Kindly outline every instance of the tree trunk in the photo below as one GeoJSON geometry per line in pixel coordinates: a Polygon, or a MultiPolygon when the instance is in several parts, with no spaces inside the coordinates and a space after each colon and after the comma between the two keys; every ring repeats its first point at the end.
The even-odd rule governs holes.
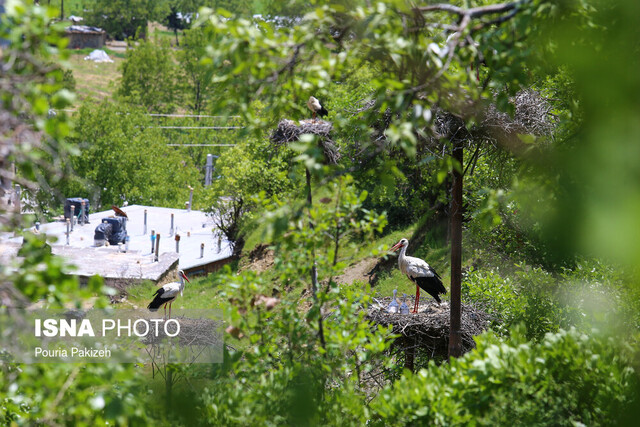
{"type": "Polygon", "coordinates": [[[463,148],[462,141],[453,141],[453,158],[459,163],[460,169],[454,168],[453,175],[451,214],[451,286],[450,318],[449,357],[459,357],[461,354],[461,338],[460,334],[461,314],[461,280],[462,276],[461,271],[462,243],[462,203],[463,177],[462,173],[463,157],[463,148]]]}
{"type": "Polygon", "coordinates": [[[415,357],[416,345],[415,338],[412,346],[405,349],[405,359],[404,368],[410,370],[413,374],[414,370],[414,363],[415,357]]]}
{"type": "MultiPolygon", "coordinates": [[[[312,262],[313,262],[311,271],[312,293],[314,303],[318,303],[317,293],[318,287],[318,279],[317,268],[315,258],[315,248],[312,251],[312,262]]],[[[310,170],[306,169],[307,198],[307,203],[309,211],[312,207],[311,178],[310,170]]],[[[321,345],[325,349],[325,339],[323,330],[322,311],[321,306],[319,311],[318,328],[318,333],[321,345]]],[[[309,226],[314,229],[313,223],[310,218],[309,226]]]]}

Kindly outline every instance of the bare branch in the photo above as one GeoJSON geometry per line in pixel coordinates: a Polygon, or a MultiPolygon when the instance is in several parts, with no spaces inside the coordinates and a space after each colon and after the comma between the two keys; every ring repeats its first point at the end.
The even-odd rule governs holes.
{"type": "Polygon", "coordinates": [[[511,11],[515,9],[528,0],[521,0],[514,2],[477,7],[469,9],[465,9],[448,4],[439,4],[417,7],[413,10],[425,13],[423,12],[432,12],[441,11],[457,15],[461,18],[467,16],[470,18],[475,18],[486,15],[495,14],[499,14],[511,11]]]}

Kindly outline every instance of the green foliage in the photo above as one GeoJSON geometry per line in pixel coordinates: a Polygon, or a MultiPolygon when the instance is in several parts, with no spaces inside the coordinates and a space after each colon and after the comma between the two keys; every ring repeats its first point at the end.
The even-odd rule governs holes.
{"type": "Polygon", "coordinates": [[[185,90],[186,98],[190,104],[190,108],[195,114],[199,114],[205,109],[210,98],[214,96],[215,90],[212,82],[214,74],[213,70],[201,62],[202,58],[204,57],[207,44],[207,39],[204,32],[201,28],[196,28],[185,32],[182,43],[182,49],[178,54],[178,60],[182,75],[184,76],[185,90]]]}
{"type": "Polygon", "coordinates": [[[163,17],[163,22],[165,22],[168,28],[172,30],[177,34],[177,30],[184,30],[190,28],[190,22],[194,21],[199,10],[201,8],[206,6],[215,8],[218,1],[214,0],[164,0],[169,11],[169,14],[163,17]],[[178,19],[178,13],[182,13],[182,19],[178,19]]]}
{"type": "Polygon", "coordinates": [[[146,36],[147,26],[150,21],[159,21],[168,14],[168,8],[165,1],[147,0],[91,0],[87,6],[89,13],[86,19],[87,24],[102,28],[112,37],[118,40],[124,40],[130,38],[143,38],[146,36]]]}
{"type": "Polygon", "coordinates": [[[1,364],[0,369],[0,422],[6,425],[80,425],[84,426],[114,423],[121,425],[143,424],[149,420],[149,415],[141,405],[140,397],[147,395],[147,388],[140,380],[132,364],[115,365],[105,364],[36,364],[17,366],[13,364],[1,364]]]}
{"type": "Polygon", "coordinates": [[[630,280],[621,271],[619,266],[606,265],[596,260],[578,259],[572,269],[565,268],[561,273],[552,274],[542,269],[516,265],[513,271],[497,268],[490,270],[489,264],[480,269],[470,268],[463,277],[462,288],[463,298],[469,303],[477,304],[488,312],[492,317],[492,329],[503,335],[508,335],[510,330],[519,325],[524,325],[527,339],[540,340],[547,332],[554,332],[561,328],[567,329],[573,327],[585,333],[594,328],[629,337],[638,329],[637,305],[639,301],[633,287],[625,285],[630,280]]]}
{"type": "MultiPolygon", "coordinates": [[[[24,242],[17,255],[24,257],[17,270],[12,275],[13,283],[16,289],[33,302],[43,300],[49,305],[56,307],[61,307],[66,303],[73,303],[79,307],[82,300],[98,293],[108,295],[113,293],[112,289],[103,287],[102,277],[95,277],[88,281],[88,286],[80,290],[77,277],[70,275],[67,271],[72,268],[62,258],[52,255],[51,248],[47,242],[45,236],[28,233],[23,233],[24,242]]],[[[104,307],[109,303],[106,299],[96,301],[96,307],[104,307]]]]}
{"type": "MultiPolygon", "coordinates": [[[[567,249],[579,248],[616,256],[630,265],[638,258],[636,165],[638,66],[631,40],[637,40],[637,5],[631,0],[608,3],[523,1],[510,20],[479,28],[480,19],[463,29],[457,49],[444,55],[448,34],[443,27],[463,24],[449,13],[418,14],[403,2],[342,2],[314,7],[302,21],[286,26],[229,17],[224,11],[201,17],[205,28],[190,33],[185,50],[177,55],[191,88],[207,88],[185,96],[195,112],[205,108],[225,116],[237,114],[255,137],[223,153],[216,167],[217,179],[207,193],[220,218],[257,207],[248,217],[260,225],[276,253],[275,267],[265,275],[247,271],[215,278],[218,291],[227,299],[228,341],[239,349],[226,351],[225,362],[198,379],[206,391],[186,394],[200,403],[184,406],[200,417],[174,415],[176,419],[221,425],[282,424],[568,424],[611,425],[636,398],[637,382],[625,350],[615,345],[617,337],[637,337],[638,311],[637,282],[607,265],[574,257],[567,249]],[[562,99],[551,111],[563,120],[552,138],[515,158],[483,146],[467,174],[466,213],[476,212],[468,227],[477,240],[501,249],[501,255],[537,265],[505,271],[469,270],[462,291],[469,301],[483,304],[497,320],[493,326],[507,342],[488,334],[478,339],[478,349],[449,364],[402,376],[374,398],[362,379],[365,372],[391,366],[384,354],[393,337],[363,319],[369,291],[337,286],[332,279],[348,264],[346,241],[376,249],[374,237],[388,221],[373,209],[387,209],[393,225],[412,222],[432,209],[446,214],[445,182],[454,162],[434,160],[448,151],[448,144],[430,145],[434,110],[441,108],[459,114],[470,128],[482,106],[494,101],[508,111],[508,95],[531,81],[546,95],[562,99]],[[322,166],[322,152],[310,137],[276,154],[266,142],[266,130],[283,117],[298,119],[309,116],[303,102],[312,94],[327,101],[343,161],[337,168],[322,166]],[[314,205],[289,196],[300,188],[304,169],[313,171],[314,205]],[[570,254],[571,264],[555,262],[548,248],[557,242],[556,252],[570,254]],[[320,278],[317,294],[309,292],[314,263],[320,278]],[[616,334],[610,340],[591,330],[593,326],[616,334]],[[335,179],[349,170],[356,178],[335,179]],[[498,228],[480,228],[480,221],[498,228]]],[[[185,187],[202,179],[193,164],[204,152],[166,148],[167,141],[208,138],[188,133],[165,135],[144,112],[173,110],[177,97],[173,51],[145,42],[132,51],[124,69],[119,95],[134,106],[84,105],[78,113],[76,130],[68,146],[58,144],[70,131],[64,113],[47,119],[47,109],[67,107],[70,93],[61,90],[64,74],[40,65],[58,61],[56,51],[65,45],[42,9],[11,1],[0,34],[13,42],[2,58],[2,106],[49,136],[42,151],[21,143],[15,156],[22,177],[38,178],[38,165],[68,163],[81,176],[61,186],[63,193],[90,197],[104,205],[123,201],[173,206],[184,200],[185,187]]],[[[151,424],[162,408],[144,370],[128,366],[3,366],[0,370],[0,421],[22,424],[151,424]]],[[[54,305],[101,291],[98,281],[81,291],[40,238],[31,236],[20,253],[26,258],[11,281],[2,265],[0,285],[15,285],[30,300],[45,298],[54,305]]],[[[112,33],[131,35],[153,15],[167,16],[167,2],[95,0],[94,15],[108,14],[112,33]]],[[[212,4],[249,15],[247,1],[212,4]]],[[[283,5],[260,1],[265,14],[282,13],[283,5]]],[[[207,285],[198,283],[193,300],[206,295],[207,285]]],[[[236,217],[236,234],[242,232],[242,215],[236,217]]],[[[436,260],[446,249],[427,253],[436,260]]],[[[195,376],[199,371],[186,368],[179,371],[195,376]]]]}
{"type": "Polygon", "coordinates": [[[488,313],[493,317],[492,326],[497,330],[506,333],[518,324],[526,325],[527,339],[539,340],[548,332],[555,332],[562,326],[566,326],[564,322],[570,309],[560,297],[560,283],[542,269],[518,270],[514,276],[503,278],[496,272],[475,270],[471,269],[464,277],[462,288],[462,293],[469,302],[477,303],[486,308],[488,313]]]}
{"type": "Polygon", "coordinates": [[[362,403],[365,395],[361,387],[359,373],[371,370],[375,358],[389,346],[388,331],[384,328],[372,328],[360,306],[369,302],[369,297],[354,289],[340,289],[330,278],[336,276],[344,266],[335,250],[342,246],[346,231],[367,236],[385,225],[384,218],[361,209],[367,194],[356,194],[348,179],[343,182],[335,182],[332,194],[335,203],[315,205],[306,215],[297,206],[283,205],[266,217],[272,237],[278,234],[274,269],[280,284],[277,289],[261,275],[251,271],[227,275],[223,289],[231,304],[226,309],[230,327],[227,331],[236,338],[243,334],[249,347],[241,355],[231,356],[231,371],[220,375],[203,399],[208,424],[323,424],[330,423],[355,424],[364,422],[366,416],[362,403]],[[307,292],[308,308],[302,309],[298,306],[300,288],[308,287],[312,260],[316,259],[319,277],[327,282],[313,300],[307,292]],[[324,345],[319,330],[324,307],[332,307],[332,315],[323,322],[324,345]],[[275,307],[267,306],[266,295],[278,295],[275,307]],[[339,239],[336,246],[329,244],[336,235],[339,239]],[[307,220],[315,223],[313,228],[306,226],[307,220]]]}
{"type": "Polygon", "coordinates": [[[473,423],[479,425],[505,425],[514,423],[525,425],[614,425],[621,419],[623,410],[637,398],[637,378],[627,358],[621,357],[614,339],[604,337],[595,332],[587,334],[571,329],[548,334],[538,343],[531,344],[522,334],[514,333],[510,342],[503,342],[488,333],[477,339],[477,349],[458,359],[452,359],[448,365],[437,366],[433,365],[415,375],[408,374],[381,392],[371,405],[375,420],[381,425],[427,424],[432,425],[456,425],[473,423]]]}
{"type": "Polygon", "coordinates": [[[203,179],[188,157],[183,156],[172,147],[166,146],[171,140],[164,136],[153,124],[152,119],[139,109],[104,102],[100,104],[85,103],[79,110],[76,117],[76,134],[68,140],[76,148],[76,153],[69,158],[69,165],[75,173],[76,178],[67,182],[61,189],[64,194],[90,197],[97,208],[103,206],[120,205],[125,200],[132,204],[140,204],[181,207],[188,194],[187,185],[198,187],[203,179]]]}
{"type": "Polygon", "coordinates": [[[173,111],[177,98],[176,84],[177,72],[171,48],[166,44],[158,44],[148,41],[140,41],[137,46],[129,50],[127,56],[121,66],[122,75],[116,94],[126,102],[146,108],[149,112],[166,113],[173,111]]]}
{"type": "MultiPolygon", "coordinates": [[[[569,130],[563,149],[555,150],[541,160],[547,179],[558,182],[557,196],[550,213],[543,223],[546,238],[551,242],[555,254],[561,256],[578,251],[610,258],[635,268],[640,260],[640,236],[636,225],[640,210],[640,189],[638,182],[639,164],[632,160],[640,155],[637,142],[640,131],[636,118],[640,112],[640,105],[632,94],[638,92],[640,85],[638,55],[634,55],[639,28],[633,17],[640,11],[638,2],[631,0],[609,2],[595,1],[569,2],[547,5],[553,13],[542,28],[540,43],[550,48],[546,59],[553,65],[565,67],[571,74],[576,97],[567,101],[579,104],[581,113],[577,127],[569,130]]],[[[541,186],[538,194],[546,193],[546,186],[541,186]]]]}
{"type": "Polygon", "coordinates": [[[257,201],[253,198],[259,194],[265,197],[281,196],[292,189],[294,185],[288,175],[289,167],[287,160],[291,153],[278,153],[266,142],[261,142],[251,139],[225,151],[216,164],[216,176],[211,186],[206,190],[205,197],[208,202],[205,211],[212,213],[217,226],[226,236],[230,240],[240,245],[236,249],[241,249],[244,239],[243,225],[247,219],[251,219],[250,213],[257,207],[257,201]]]}
{"type": "MultiPolygon", "coordinates": [[[[61,36],[59,26],[50,24],[51,13],[45,8],[20,1],[5,2],[7,10],[0,23],[0,38],[11,39],[11,45],[3,49],[0,57],[2,77],[0,81],[2,109],[27,122],[19,126],[32,127],[42,132],[44,145],[38,145],[33,139],[19,135],[13,143],[10,135],[2,134],[2,156],[0,165],[4,165],[5,147],[9,150],[21,176],[25,180],[52,176],[55,163],[48,163],[43,152],[52,152],[62,156],[68,151],[62,140],[70,131],[64,112],[52,117],[47,116],[49,108],[67,108],[70,93],[62,88],[63,76],[59,51],[67,43],[61,36]]],[[[114,422],[121,424],[141,422],[147,417],[140,407],[139,396],[143,394],[132,365],[92,365],[44,364],[22,365],[4,362],[0,366],[0,424],[7,425],[92,425],[114,422]]],[[[9,303],[20,304],[22,300],[11,301],[13,287],[29,301],[43,300],[45,306],[57,307],[81,304],[82,300],[103,292],[101,279],[91,279],[86,287],[79,287],[77,279],[67,273],[69,268],[60,258],[51,255],[51,249],[43,236],[25,232],[19,259],[12,265],[0,265],[0,288],[3,292],[2,305],[8,304],[4,296],[9,295],[9,303]]],[[[104,297],[95,301],[96,308],[107,305],[104,297]]],[[[8,223],[8,214],[0,211],[2,224],[8,223]]],[[[5,354],[0,343],[0,353],[5,354]]]]}

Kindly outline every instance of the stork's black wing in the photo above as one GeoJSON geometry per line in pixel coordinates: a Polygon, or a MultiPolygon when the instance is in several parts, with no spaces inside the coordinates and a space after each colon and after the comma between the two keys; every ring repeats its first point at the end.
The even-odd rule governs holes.
{"type": "Polygon", "coordinates": [[[165,291],[164,288],[160,287],[162,288],[157,289],[155,293],[154,294],[155,297],[148,306],[149,311],[157,311],[161,305],[171,300],[172,299],[163,299],[162,296],[165,291]]]}
{"type": "Polygon", "coordinates": [[[428,276],[410,277],[421,289],[425,291],[429,294],[439,303],[441,302],[439,295],[448,293],[442,282],[441,278],[437,272],[431,268],[428,270],[434,274],[432,276],[428,276]]]}

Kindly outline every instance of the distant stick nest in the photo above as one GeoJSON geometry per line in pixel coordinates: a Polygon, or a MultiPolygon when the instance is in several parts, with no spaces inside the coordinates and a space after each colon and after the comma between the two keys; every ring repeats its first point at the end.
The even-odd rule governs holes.
{"type": "Polygon", "coordinates": [[[306,134],[318,135],[318,143],[324,154],[327,164],[335,164],[340,160],[341,156],[339,149],[335,143],[329,136],[333,128],[332,123],[322,120],[303,120],[298,124],[292,120],[284,119],[279,122],[277,127],[272,133],[270,139],[274,146],[280,147],[292,142],[298,141],[301,135],[306,134]]]}
{"type": "MultiPolygon", "coordinates": [[[[444,301],[439,307],[434,300],[423,300],[420,305],[419,312],[415,314],[392,314],[376,305],[369,308],[366,319],[383,326],[392,326],[394,334],[401,335],[394,342],[393,351],[400,358],[404,358],[407,351],[419,350],[429,358],[446,358],[448,354],[450,315],[450,304],[444,301]]],[[[461,317],[461,327],[460,331],[462,343],[462,351],[466,353],[476,347],[473,337],[482,333],[488,328],[490,318],[488,314],[471,305],[462,304],[461,317]]],[[[379,300],[385,307],[391,302],[391,297],[386,297],[379,300]]],[[[413,308],[413,298],[407,298],[407,304],[413,308]]]]}
{"type": "MultiPolygon", "coordinates": [[[[513,115],[499,110],[494,103],[472,105],[466,110],[467,115],[473,111],[478,122],[468,128],[461,115],[453,114],[434,105],[430,107],[433,116],[431,129],[417,135],[419,151],[424,150],[436,156],[444,155],[446,145],[441,142],[445,140],[460,142],[468,147],[483,145],[490,147],[503,147],[517,153],[529,148],[528,144],[522,143],[519,135],[528,134],[548,140],[552,137],[557,118],[552,112],[553,108],[552,101],[546,98],[533,89],[524,89],[508,100],[513,108],[513,115]]],[[[378,105],[375,100],[362,100],[347,112],[354,115],[371,114],[371,127],[373,131],[371,141],[379,151],[388,149],[387,131],[393,120],[401,117],[389,108],[381,112],[376,109],[378,105]]],[[[346,155],[359,162],[366,161],[369,156],[377,151],[355,140],[351,146],[345,146],[346,155]]]]}
{"type": "MultiPolygon", "coordinates": [[[[203,318],[197,319],[183,317],[175,318],[180,324],[180,333],[172,339],[178,340],[180,346],[213,346],[222,345],[221,321],[203,318]]],[[[163,327],[158,329],[158,335],[152,334],[148,334],[143,338],[143,342],[148,345],[155,344],[159,344],[170,337],[166,335],[163,327]]],[[[171,334],[176,334],[176,327],[172,322],[166,325],[167,331],[171,334]]]]}

